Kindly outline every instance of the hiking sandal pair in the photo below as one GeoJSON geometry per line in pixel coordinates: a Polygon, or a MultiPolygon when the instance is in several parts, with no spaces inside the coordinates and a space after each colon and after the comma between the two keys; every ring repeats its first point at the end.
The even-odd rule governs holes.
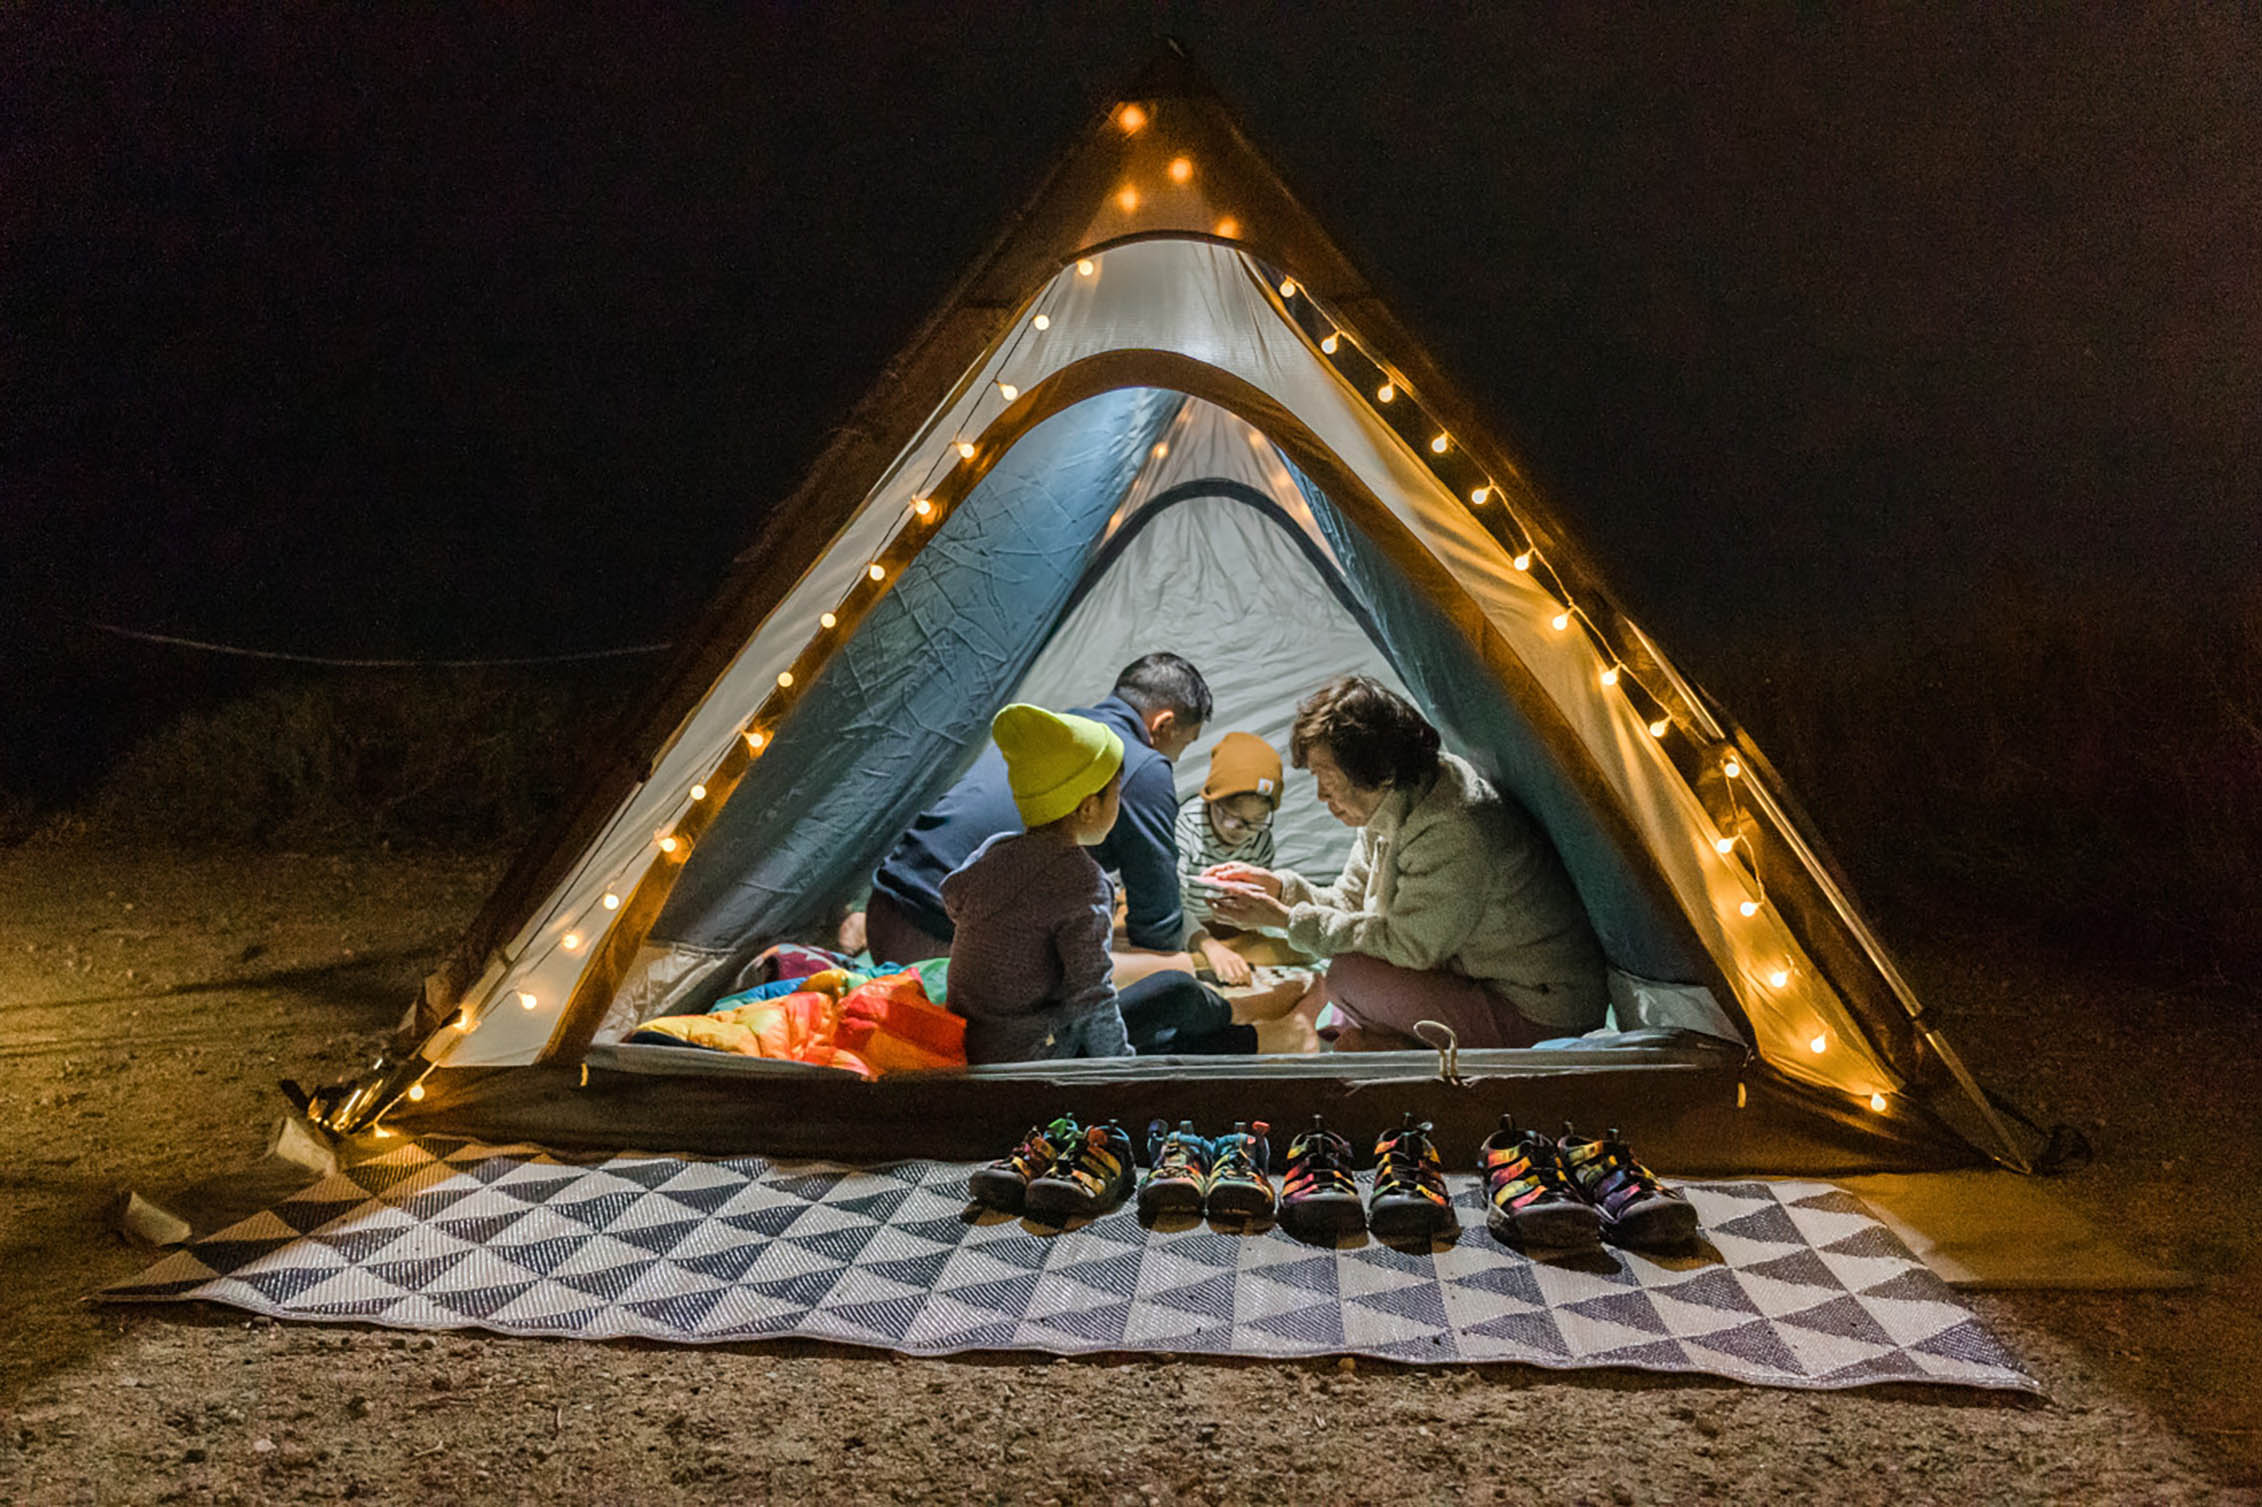
{"type": "Polygon", "coordinates": [[[1267,1172],[1270,1156],[1266,1122],[1236,1122],[1232,1131],[1210,1139],[1197,1134],[1191,1121],[1182,1121],[1176,1130],[1168,1130],[1159,1118],[1148,1126],[1149,1170],[1140,1184],[1137,1199],[1140,1216],[1150,1218],[1168,1214],[1230,1218],[1252,1223],[1272,1219],[1277,1203],[1267,1172]]]}
{"type": "Polygon", "coordinates": [[[1535,1131],[1518,1129],[1511,1115],[1502,1115],[1499,1130],[1479,1147],[1479,1166],[1485,1181],[1488,1225],[1504,1242],[1537,1249],[1571,1249],[1597,1246],[1602,1240],[1633,1249],[1663,1249],[1686,1244],[1697,1233],[1697,1215],[1684,1194],[1669,1188],[1635,1158],[1615,1127],[1601,1138],[1581,1137],[1567,1122],[1560,1141],[1535,1131]]]}
{"type": "Polygon", "coordinates": [[[975,1203],[1010,1213],[1022,1213],[1056,1222],[1098,1216],[1122,1200],[1131,1188],[1133,1157],[1129,1135],[1113,1123],[1081,1128],[1072,1117],[1062,1116],[1047,1125],[1033,1127],[1009,1155],[976,1169],[968,1178],[968,1193],[975,1203]]]}
{"type": "Polygon", "coordinates": [[[1366,1229],[1385,1239],[1433,1238],[1456,1229],[1457,1221],[1428,1122],[1417,1124],[1409,1113],[1400,1127],[1379,1136],[1375,1148],[1376,1170],[1370,1194],[1362,1206],[1353,1166],[1352,1145],[1341,1136],[1326,1129],[1321,1116],[1290,1144],[1280,1204],[1282,1225],[1302,1236],[1333,1238],[1366,1229]]]}

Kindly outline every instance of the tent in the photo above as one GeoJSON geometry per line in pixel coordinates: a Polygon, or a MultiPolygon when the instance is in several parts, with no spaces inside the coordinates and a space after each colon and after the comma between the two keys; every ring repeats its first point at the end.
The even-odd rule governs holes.
{"type": "MultiPolygon", "coordinates": [[[[1872,934],[1766,759],[1619,607],[1552,505],[1252,147],[1190,64],[1165,56],[1083,136],[737,557],[713,603],[578,794],[516,863],[415,1005],[403,1042],[364,1079],[311,1096],[309,1111],[332,1130],[459,1129],[565,1144],[857,1155],[992,1155],[1028,1123],[1067,1106],[1124,1120],[1337,1117],[1352,1129],[1417,1108],[1472,1145],[1497,1114],[1621,1126],[1656,1164],[1678,1171],[1814,1171],[2028,1158],[1872,934]],[[1024,1064],[856,1081],[830,1071],[625,1041],[640,1019],[706,1007],[756,948],[812,926],[862,882],[897,834],[973,758],[1003,701],[1074,705],[1104,695],[1114,667],[1157,647],[1187,653],[1210,677],[1219,703],[1207,736],[1246,727],[1282,745],[1296,699],[1336,672],[1362,668],[1404,689],[1461,751],[1533,813],[1563,856],[1611,962],[1616,1034],[1544,1050],[1024,1064]]],[[[1328,873],[1349,840],[1292,781],[1279,831],[1285,862],[1328,873]]],[[[1180,763],[1182,794],[1198,784],[1207,749],[1180,763]]]]}

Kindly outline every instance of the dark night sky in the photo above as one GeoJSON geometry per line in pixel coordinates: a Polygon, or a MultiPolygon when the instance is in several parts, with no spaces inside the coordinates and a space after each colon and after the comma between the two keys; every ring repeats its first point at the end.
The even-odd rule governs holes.
{"type": "Polygon", "coordinates": [[[1033,5],[640,10],[561,24],[533,6],[448,18],[296,8],[17,9],[0,18],[1,592],[30,664],[1,709],[23,719],[72,665],[67,616],[342,655],[543,653],[664,637],[929,307],[1152,48],[1158,18],[1183,37],[1278,167],[1548,480],[1636,613],[1699,668],[1752,629],[1854,639],[2014,588],[2069,593],[2105,614],[2245,588],[2262,562],[2262,19],[2227,6],[1992,8],[1945,20],[1931,7],[1594,7],[1033,5]]]}

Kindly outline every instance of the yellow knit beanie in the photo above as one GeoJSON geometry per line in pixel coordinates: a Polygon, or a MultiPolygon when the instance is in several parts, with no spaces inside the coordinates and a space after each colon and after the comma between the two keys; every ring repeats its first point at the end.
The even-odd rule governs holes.
{"type": "Polygon", "coordinates": [[[1005,706],[992,721],[992,736],[1007,761],[1010,790],[1027,827],[1041,827],[1069,815],[1085,797],[1103,789],[1123,765],[1123,747],[1120,737],[1101,723],[1079,716],[1058,714],[1030,704],[1016,703],[1005,706]]]}

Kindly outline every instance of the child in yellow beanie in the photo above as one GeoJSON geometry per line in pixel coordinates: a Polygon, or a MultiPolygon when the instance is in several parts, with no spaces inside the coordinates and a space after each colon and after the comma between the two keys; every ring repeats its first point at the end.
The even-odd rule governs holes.
{"type": "Polygon", "coordinates": [[[950,952],[949,1006],[967,1018],[966,1049],[971,1063],[1133,1055],[1111,977],[1112,887],[1087,848],[1102,842],[1117,822],[1124,751],[1120,736],[1099,722],[1015,702],[993,718],[992,735],[1007,763],[1010,790],[1027,830],[993,836],[941,882],[941,898],[955,929],[950,952]]]}

